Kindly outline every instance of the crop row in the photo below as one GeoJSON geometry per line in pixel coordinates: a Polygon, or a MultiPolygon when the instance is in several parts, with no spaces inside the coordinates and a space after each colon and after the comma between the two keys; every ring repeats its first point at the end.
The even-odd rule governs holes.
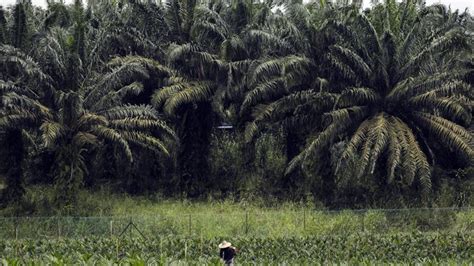
{"type": "MultiPolygon", "coordinates": [[[[240,249],[238,261],[245,264],[287,263],[304,262],[360,262],[369,261],[397,263],[454,261],[467,263],[474,262],[474,236],[469,233],[451,233],[379,234],[361,233],[363,234],[333,235],[287,238],[273,238],[237,237],[229,240],[240,249]]],[[[19,240],[5,241],[0,244],[0,257],[5,259],[4,264],[12,264],[16,261],[22,264],[37,261],[46,261],[53,262],[58,259],[59,264],[90,264],[101,260],[117,263],[124,262],[134,258],[144,262],[159,264],[172,261],[191,261],[212,264],[218,262],[216,245],[223,239],[215,238],[206,239],[202,238],[156,237],[147,239],[139,238],[105,238],[91,237],[79,239],[19,240]]]]}

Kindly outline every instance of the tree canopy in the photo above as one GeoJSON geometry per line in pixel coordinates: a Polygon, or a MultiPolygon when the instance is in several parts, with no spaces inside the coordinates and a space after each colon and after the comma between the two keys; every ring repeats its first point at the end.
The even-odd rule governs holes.
{"type": "Polygon", "coordinates": [[[0,151],[0,175],[6,184],[0,193],[2,204],[20,202],[27,187],[40,184],[55,186],[55,202],[59,208],[75,205],[75,196],[80,189],[104,187],[133,194],[161,193],[170,197],[183,196],[194,198],[236,196],[242,198],[252,195],[287,200],[312,199],[329,207],[406,206],[442,204],[470,205],[474,173],[473,103],[474,97],[474,20],[468,11],[454,11],[443,5],[428,6],[416,0],[374,2],[370,8],[362,9],[359,1],[302,1],[190,0],[144,1],[136,0],[90,1],[87,5],[78,0],[70,5],[50,0],[46,9],[35,7],[28,0],[9,7],[0,7],[0,151]],[[454,201],[439,203],[447,185],[454,201]]]}

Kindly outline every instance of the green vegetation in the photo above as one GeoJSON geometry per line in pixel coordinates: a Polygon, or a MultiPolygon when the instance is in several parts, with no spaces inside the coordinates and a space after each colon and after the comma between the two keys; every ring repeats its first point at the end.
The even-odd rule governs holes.
{"type": "Polygon", "coordinates": [[[263,1],[126,0],[85,2],[76,0],[70,5],[51,0],[45,9],[33,6],[29,0],[22,0],[0,10],[0,207],[18,215],[40,212],[39,203],[32,202],[26,192],[36,184],[55,187],[51,210],[42,210],[43,214],[85,215],[77,196],[83,188],[96,192],[100,186],[117,193],[154,197],[157,193],[164,198],[261,200],[266,201],[308,201],[325,208],[391,208],[472,206],[474,149],[472,130],[473,88],[473,18],[469,12],[454,11],[442,5],[427,6],[421,1],[382,0],[363,10],[360,1],[263,1]]]}
{"type": "MultiPolygon", "coordinates": [[[[473,255],[474,239],[472,235],[466,234],[400,234],[382,235],[367,233],[360,234],[278,238],[234,237],[232,243],[239,248],[238,263],[243,265],[264,264],[279,265],[277,264],[307,265],[335,263],[359,264],[390,263],[416,263],[460,265],[468,265],[474,259],[473,255]]],[[[104,264],[116,263],[138,265],[154,263],[161,265],[167,265],[171,263],[181,265],[220,265],[216,255],[216,245],[223,239],[219,238],[203,238],[155,237],[145,240],[138,238],[99,238],[91,237],[80,239],[35,240],[23,240],[0,243],[0,257],[4,258],[3,263],[11,265],[35,262],[59,265],[70,264],[81,264],[90,265],[95,263],[104,264]]]]}
{"type": "Polygon", "coordinates": [[[69,5],[57,0],[47,0],[47,8],[34,7],[29,0],[18,0],[15,5],[0,8],[0,240],[0,264],[93,264],[158,265],[219,264],[214,246],[225,237],[242,249],[238,261],[244,264],[311,265],[315,263],[370,264],[390,263],[473,264],[474,145],[473,121],[474,93],[474,18],[468,11],[460,12],[439,4],[430,6],[419,0],[375,0],[370,8],[362,9],[362,1],[240,0],[151,0],[75,1],[69,5]],[[123,232],[132,221],[134,231],[123,232]]]}
{"type": "MultiPolygon", "coordinates": [[[[337,235],[362,233],[383,234],[434,232],[471,234],[474,230],[474,211],[470,209],[418,209],[384,210],[371,209],[367,210],[345,210],[341,211],[319,210],[309,202],[292,202],[282,203],[278,201],[272,203],[265,201],[236,201],[229,199],[222,201],[211,199],[199,202],[186,200],[152,199],[144,197],[138,198],[101,192],[91,193],[84,191],[78,194],[80,216],[55,216],[58,214],[43,212],[53,209],[54,197],[54,189],[37,189],[35,194],[28,190],[26,195],[30,195],[32,204],[38,204],[38,206],[26,206],[25,208],[42,210],[38,213],[30,213],[28,217],[8,217],[0,218],[0,238],[9,239],[20,239],[27,238],[34,239],[63,237],[80,238],[88,236],[107,237],[120,235],[131,220],[145,236],[196,237],[212,238],[221,237],[251,236],[262,238],[308,237],[316,235],[337,235]],[[49,198],[44,196],[50,194],[49,198]]],[[[141,236],[135,228],[131,228],[125,235],[141,236]]]]}

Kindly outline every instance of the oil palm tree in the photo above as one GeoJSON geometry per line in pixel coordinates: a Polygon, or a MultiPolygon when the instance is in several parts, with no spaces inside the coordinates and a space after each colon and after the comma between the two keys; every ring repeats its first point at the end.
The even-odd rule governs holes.
{"type": "Polygon", "coordinates": [[[45,146],[56,153],[55,175],[57,179],[56,183],[62,192],[58,194],[60,201],[66,201],[71,198],[81,185],[86,167],[83,154],[91,149],[107,145],[114,145],[118,148],[129,162],[133,162],[132,145],[154,151],[169,156],[170,152],[166,141],[174,137],[174,133],[158,115],[156,111],[149,106],[121,105],[123,104],[115,102],[131,90],[136,90],[140,85],[134,83],[106,94],[92,106],[85,105],[84,100],[89,95],[82,92],[71,92],[61,95],[60,108],[53,118],[44,120],[40,127],[42,140],[45,146]]]}
{"type": "Polygon", "coordinates": [[[313,93],[325,92],[327,86],[327,80],[323,78],[328,70],[324,67],[325,61],[321,54],[327,52],[327,47],[335,41],[328,37],[323,26],[328,24],[328,19],[340,16],[349,11],[336,9],[330,6],[321,6],[314,3],[307,5],[299,3],[289,3],[284,5],[284,13],[271,15],[261,28],[251,32],[251,37],[256,40],[264,47],[268,47],[267,51],[263,51],[262,57],[250,73],[247,84],[249,88],[246,92],[239,108],[241,117],[247,117],[248,124],[246,125],[245,136],[247,141],[252,140],[260,131],[270,128],[283,128],[286,136],[287,159],[290,160],[298,154],[302,141],[306,135],[316,130],[321,122],[320,116],[314,115],[322,112],[327,105],[324,100],[317,100],[313,93]]]}
{"type": "MultiPolygon", "coordinates": [[[[387,20],[382,32],[377,32],[370,19],[356,11],[355,15],[346,16],[347,23],[329,20],[325,22],[326,36],[330,36],[327,56],[315,64],[310,55],[290,55],[272,59],[259,65],[255,72],[256,81],[253,89],[247,95],[243,104],[252,107],[255,119],[247,128],[247,137],[251,137],[261,128],[276,123],[283,123],[308,129],[310,134],[306,136],[307,144],[301,153],[289,163],[287,174],[304,163],[320,165],[322,154],[338,141],[346,140],[335,170],[338,184],[347,184],[350,180],[362,182],[360,177],[372,175],[377,168],[385,165],[385,182],[409,185],[415,180],[427,191],[431,186],[429,157],[433,163],[435,157],[431,135],[444,140],[439,143],[468,163],[472,160],[472,135],[462,127],[470,124],[472,103],[471,87],[464,81],[468,72],[458,62],[467,47],[467,38],[462,27],[445,27],[443,31],[431,31],[426,27],[431,21],[423,18],[407,19],[400,28],[410,28],[409,34],[402,35],[407,31],[399,30],[396,37],[392,32],[387,20]],[[332,71],[313,71],[322,62],[332,71]],[[348,169],[356,169],[353,173],[348,169]]],[[[400,9],[410,8],[401,4],[400,9]]],[[[396,11],[394,15],[405,14],[396,11]]]]}
{"type": "Polygon", "coordinates": [[[249,65],[247,47],[243,39],[244,33],[248,26],[246,20],[248,16],[243,10],[249,7],[241,1],[236,1],[238,8],[233,8],[223,1],[212,2],[207,5],[201,4],[195,1],[168,1],[167,6],[167,22],[169,26],[171,37],[176,43],[171,45],[169,50],[166,64],[175,72],[174,77],[155,93],[153,97],[153,103],[157,108],[162,110],[176,122],[177,130],[181,143],[181,151],[178,156],[181,172],[179,176],[179,187],[183,188],[192,196],[202,195],[203,187],[207,187],[207,157],[211,131],[216,122],[225,112],[225,108],[222,103],[226,95],[231,95],[233,91],[239,91],[244,83],[242,78],[249,65]],[[242,22],[233,24],[229,23],[235,19],[238,11],[242,22]]]}
{"type": "Polygon", "coordinates": [[[350,26],[339,24],[340,28],[335,30],[341,37],[341,42],[330,47],[328,58],[334,70],[333,80],[342,80],[343,86],[334,92],[331,103],[332,108],[324,113],[324,130],[317,132],[309,139],[306,148],[289,164],[289,171],[304,161],[313,159],[325,147],[340,139],[348,138],[340,155],[340,159],[335,171],[340,183],[359,182],[364,175],[372,175],[378,165],[385,165],[387,184],[398,183],[409,186],[415,179],[426,192],[431,186],[429,159],[435,160],[431,136],[439,140],[439,144],[451,151],[466,163],[473,163],[472,135],[461,125],[469,125],[471,120],[472,96],[472,88],[463,80],[468,71],[459,66],[459,58],[468,47],[468,39],[463,28],[457,27],[431,35],[423,31],[425,21],[414,22],[411,31],[404,36],[395,36],[387,26],[382,33],[377,32],[369,19],[363,15],[357,15],[350,26]],[[355,169],[353,173],[347,169],[355,169]]]}
{"type": "MultiPolygon", "coordinates": [[[[132,79],[147,74],[141,69],[132,70],[117,66],[117,61],[111,61],[109,65],[110,71],[90,84],[80,72],[81,60],[70,60],[69,56],[74,57],[75,53],[64,51],[65,44],[53,41],[56,49],[44,49],[42,65],[37,64],[33,59],[10,47],[3,46],[2,64],[14,63],[19,74],[11,83],[1,83],[13,91],[15,82],[24,85],[33,99],[12,92],[4,94],[1,123],[4,127],[37,130],[44,146],[54,152],[56,161],[54,169],[58,191],[58,199],[61,204],[73,203],[76,190],[81,184],[83,175],[86,171],[84,152],[107,145],[114,145],[121,150],[129,162],[133,161],[131,145],[143,147],[168,155],[169,151],[166,142],[174,137],[174,133],[150,106],[125,105],[122,100],[127,95],[139,93],[142,89],[142,85],[132,79]],[[34,92],[34,86],[41,87],[42,85],[53,93],[52,101],[34,92]],[[55,81],[46,73],[42,71],[40,66],[48,66],[52,64],[57,66],[48,69],[62,74],[56,75],[55,81]],[[28,83],[21,80],[26,76],[32,76],[28,83]],[[68,82],[60,81],[61,76],[68,82]],[[71,63],[79,63],[72,68],[71,63]],[[46,104],[39,103],[46,100],[46,104]]],[[[52,45],[46,39],[39,47],[52,45]]]]}
{"type": "Polygon", "coordinates": [[[6,194],[2,195],[5,202],[21,198],[23,191],[23,171],[22,164],[25,156],[24,141],[24,135],[27,135],[26,130],[37,127],[42,119],[51,116],[50,110],[37,100],[43,93],[41,85],[47,82],[48,77],[43,73],[41,69],[33,60],[18,49],[7,45],[2,45],[0,48],[0,67],[1,71],[0,78],[0,131],[3,131],[3,142],[8,144],[5,149],[8,169],[7,176],[7,187],[6,194]],[[36,80],[37,89],[35,90],[30,87],[32,80],[36,80]]]}

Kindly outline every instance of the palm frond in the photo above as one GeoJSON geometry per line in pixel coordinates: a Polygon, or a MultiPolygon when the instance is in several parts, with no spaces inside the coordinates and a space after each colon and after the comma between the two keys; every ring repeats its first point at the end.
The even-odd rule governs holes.
{"type": "Polygon", "coordinates": [[[349,68],[352,70],[359,80],[369,80],[373,75],[371,68],[365,61],[365,60],[352,50],[338,45],[330,46],[330,49],[332,56],[330,57],[335,65],[341,65],[338,67],[342,70],[349,68]]]}
{"type": "Polygon", "coordinates": [[[352,105],[373,104],[380,100],[380,95],[370,88],[362,87],[349,87],[351,88],[344,89],[340,95],[339,100],[338,98],[337,106],[342,107],[350,106],[352,105]]]}
{"type": "Polygon", "coordinates": [[[122,106],[118,106],[107,110],[101,113],[110,120],[121,119],[132,117],[137,117],[153,119],[157,119],[158,115],[157,111],[148,105],[124,105],[122,106]]]}
{"type": "Polygon", "coordinates": [[[412,157],[414,161],[417,168],[416,176],[419,180],[423,190],[426,192],[431,189],[431,169],[425,154],[421,149],[413,133],[410,130],[407,138],[409,147],[413,154],[412,157]]]}
{"type": "Polygon", "coordinates": [[[425,60],[430,56],[449,49],[455,49],[459,50],[466,49],[468,46],[465,38],[462,33],[463,29],[458,28],[454,28],[443,35],[435,39],[426,47],[416,55],[409,61],[406,64],[401,70],[403,76],[407,76],[425,60]]]}
{"type": "Polygon", "coordinates": [[[24,73],[28,77],[33,80],[44,82],[49,85],[52,81],[51,77],[45,74],[41,69],[37,63],[29,56],[23,53],[21,50],[8,45],[0,45],[0,62],[6,63],[14,65],[24,73]]]}
{"type": "Polygon", "coordinates": [[[361,146],[368,137],[368,132],[371,126],[372,126],[370,120],[364,120],[360,125],[352,136],[348,143],[346,145],[343,152],[342,151],[341,157],[337,165],[335,170],[335,174],[338,175],[341,166],[344,162],[348,161],[357,157],[357,152],[361,146]]]}
{"type": "Polygon", "coordinates": [[[76,124],[77,131],[78,130],[87,131],[89,128],[97,125],[106,126],[108,125],[108,121],[107,121],[106,117],[94,113],[86,112],[79,118],[76,124]]]}
{"type": "Polygon", "coordinates": [[[198,61],[202,65],[211,66],[218,62],[218,59],[216,55],[207,52],[200,49],[197,45],[189,43],[179,45],[174,45],[169,53],[168,57],[171,63],[174,64],[181,61],[185,61],[193,58],[198,61]]]}
{"type": "Polygon", "coordinates": [[[428,110],[435,110],[438,112],[442,112],[443,116],[448,117],[453,120],[458,120],[460,119],[464,121],[470,122],[471,118],[471,107],[473,102],[468,99],[469,103],[462,103],[458,97],[438,97],[433,94],[424,94],[410,99],[409,104],[415,108],[420,110],[420,109],[424,108],[428,110]]]}
{"type": "Polygon", "coordinates": [[[166,155],[167,156],[171,155],[170,154],[165,144],[160,140],[149,135],[142,133],[126,131],[127,132],[122,132],[123,137],[128,141],[139,145],[145,148],[154,150],[156,152],[160,152],[166,155]]]}
{"type": "Polygon", "coordinates": [[[158,120],[147,119],[139,118],[123,118],[125,119],[111,120],[109,125],[117,129],[130,131],[137,130],[137,131],[152,130],[156,129],[176,139],[178,139],[173,129],[168,126],[164,121],[158,120]]]}
{"type": "Polygon", "coordinates": [[[32,127],[39,120],[35,113],[30,112],[22,110],[23,111],[17,111],[12,114],[2,114],[2,117],[0,117],[0,128],[8,129],[15,128],[25,128],[32,127]]]}
{"type": "Polygon", "coordinates": [[[311,156],[317,154],[320,150],[331,142],[341,133],[343,132],[353,125],[359,123],[364,118],[357,116],[353,117],[349,116],[340,116],[339,120],[335,120],[327,127],[321,132],[316,134],[315,138],[307,145],[301,153],[291,160],[285,172],[287,174],[295,170],[297,166],[301,165],[302,162],[306,160],[311,156]]]}
{"type": "Polygon", "coordinates": [[[229,30],[227,26],[227,22],[215,11],[205,7],[200,6],[196,8],[196,13],[197,17],[193,24],[191,28],[191,33],[197,40],[206,41],[212,40],[219,43],[226,39],[229,34],[229,30]]]}
{"type": "Polygon", "coordinates": [[[213,82],[201,81],[199,82],[190,82],[185,85],[186,89],[185,89],[174,94],[168,99],[164,105],[164,111],[168,114],[173,114],[177,108],[184,104],[191,103],[195,103],[203,101],[208,101],[211,97],[215,90],[215,86],[213,82]]]}
{"type": "Polygon", "coordinates": [[[92,133],[97,136],[108,141],[113,144],[118,145],[122,150],[129,161],[132,162],[133,158],[131,150],[125,138],[117,131],[113,129],[104,126],[98,125],[91,128],[91,133],[92,133]]]}
{"type": "Polygon", "coordinates": [[[113,107],[119,105],[123,102],[125,97],[129,95],[137,95],[143,92],[143,84],[138,82],[134,82],[128,85],[127,85],[116,91],[110,91],[105,95],[104,95],[97,101],[92,103],[92,105],[87,108],[93,111],[99,111],[113,107]]]}
{"type": "Polygon", "coordinates": [[[169,0],[165,2],[166,11],[166,15],[165,18],[168,25],[172,33],[177,35],[178,36],[182,36],[184,31],[183,26],[183,18],[182,18],[180,13],[181,5],[179,0],[169,0]]]}
{"type": "Polygon", "coordinates": [[[93,87],[89,89],[84,101],[86,106],[91,108],[98,102],[106,95],[111,91],[114,91],[127,85],[133,80],[141,80],[150,78],[149,73],[146,68],[142,65],[136,64],[129,64],[118,67],[114,69],[109,73],[103,76],[99,83],[93,87]]]}
{"type": "Polygon", "coordinates": [[[83,147],[87,145],[97,146],[99,141],[98,142],[97,136],[88,132],[83,132],[81,131],[74,135],[74,136],[72,139],[72,143],[73,143],[78,147],[83,147]]]}
{"type": "Polygon", "coordinates": [[[40,128],[41,132],[41,136],[43,143],[45,147],[53,147],[58,141],[58,139],[64,135],[64,129],[62,125],[56,122],[52,121],[46,121],[41,124],[40,128]]]}
{"type": "Polygon", "coordinates": [[[474,151],[472,145],[472,134],[468,131],[460,126],[446,119],[428,114],[419,112],[413,113],[413,118],[417,121],[419,125],[438,138],[444,141],[440,141],[440,144],[449,148],[450,149],[455,151],[462,155],[469,163],[474,157],[474,151]]]}
{"type": "Polygon", "coordinates": [[[389,184],[393,182],[395,178],[396,169],[400,167],[402,160],[402,149],[401,143],[404,142],[399,139],[402,137],[399,133],[400,131],[397,125],[399,123],[397,119],[392,116],[388,116],[388,120],[392,128],[389,131],[389,145],[387,151],[388,151],[387,164],[387,180],[389,184]]]}
{"type": "Polygon", "coordinates": [[[266,123],[270,123],[279,121],[283,124],[287,124],[288,127],[293,127],[297,124],[305,124],[307,116],[316,118],[317,115],[333,107],[337,98],[337,94],[328,93],[324,92],[318,93],[312,90],[305,90],[292,93],[266,105],[263,105],[259,108],[254,108],[253,116],[254,120],[246,125],[245,134],[244,134],[246,141],[250,141],[266,123]],[[311,106],[311,111],[307,115],[303,115],[300,113],[300,109],[308,105],[311,106]],[[284,119],[288,116],[293,116],[293,118],[284,119]],[[299,120],[302,123],[298,123],[299,120]]]}
{"type": "Polygon", "coordinates": [[[247,34],[252,43],[257,43],[263,47],[267,47],[281,50],[285,51],[289,51],[293,50],[291,44],[287,41],[273,34],[263,30],[259,30],[253,29],[255,30],[250,30],[247,34]]]}
{"type": "Polygon", "coordinates": [[[263,82],[259,84],[246,95],[244,100],[242,104],[242,109],[245,110],[249,107],[257,103],[274,98],[277,96],[282,96],[289,92],[285,82],[285,78],[276,78],[271,80],[263,82]]]}
{"type": "Polygon", "coordinates": [[[349,119],[355,119],[359,120],[367,116],[368,112],[369,111],[367,107],[363,106],[350,106],[352,107],[343,108],[331,111],[323,114],[323,119],[326,118],[330,118],[331,123],[332,122],[341,121],[346,121],[349,119]]]}
{"type": "Polygon", "coordinates": [[[327,54],[327,58],[330,64],[346,79],[350,81],[355,82],[359,81],[359,79],[356,74],[354,70],[352,70],[352,68],[342,61],[332,53],[327,54]]]}
{"type": "Polygon", "coordinates": [[[109,61],[108,66],[113,68],[130,65],[131,66],[141,66],[145,68],[149,71],[153,71],[158,74],[162,76],[171,76],[175,75],[175,71],[172,69],[155,60],[148,58],[140,56],[135,56],[129,55],[122,57],[116,57],[109,61]]]}
{"type": "MultiPolygon", "coordinates": [[[[248,57],[248,53],[244,42],[240,37],[236,36],[232,36],[232,37],[225,39],[220,45],[220,55],[223,60],[229,61],[236,60],[240,60],[238,62],[243,63],[244,62],[248,60],[241,60],[241,59],[246,58],[248,57]]],[[[235,67],[236,66],[237,62],[229,62],[235,67]]]]}
{"type": "Polygon", "coordinates": [[[350,26],[335,20],[329,20],[324,28],[328,35],[336,34],[340,38],[336,38],[341,42],[343,41],[350,44],[358,54],[362,55],[367,61],[371,66],[372,60],[371,55],[368,51],[365,43],[362,39],[360,34],[358,34],[358,31],[350,26]]]}
{"type": "Polygon", "coordinates": [[[18,93],[22,91],[22,88],[18,86],[14,82],[10,81],[8,81],[0,80],[0,95],[3,94],[10,92],[13,92],[18,93]]]}
{"type": "Polygon", "coordinates": [[[454,71],[437,73],[426,77],[421,77],[415,78],[411,77],[400,82],[395,86],[387,96],[387,99],[394,102],[398,101],[422,94],[431,92],[446,96],[455,95],[462,95],[467,93],[470,91],[471,87],[460,79],[468,73],[467,71],[462,71],[456,70],[454,71]]]}
{"type": "Polygon", "coordinates": [[[166,101],[174,95],[179,92],[185,90],[188,86],[188,82],[187,82],[183,80],[182,81],[178,81],[178,83],[167,86],[155,91],[152,98],[152,104],[159,109],[162,108],[166,101]]]}
{"type": "Polygon", "coordinates": [[[276,76],[287,75],[291,73],[297,73],[302,76],[306,75],[311,64],[309,59],[305,57],[292,55],[286,57],[278,58],[267,60],[260,64],[254,69],[251,81],[251,83],[255,84],[271,80],[276,76]]]}
{"type": "Polygon", "coordinates": [[[373,147],[371,147],[370,158],[369,173],[372,174],[374,173],[375,167],[378,159],[387,147],[389,142],[390,136],[390,125],[385,117],[385,113],[381,113],[376,117],[374,122],[373,127],[369,132],[369,138],[373,140],[373,147]]]}
{"type": "Polygon", "coordinates": [[[3,95],[2,100],[3,108],[8,110],[23,109],[38,113],[39,117],[43,117],[51,119],[53,115],[50,109],[46,106],[42,104],[38,101],[24,95],[20,95],[14,92],[11,92],[3,95]]]}
{"type": "Polygon", "coordinates": [[[359,14],[356,18],[360,27],[360,28],[367,36],[368,42],[366,45],[368,49],[369,54],[371,53],[380,54],[382,50],[382,46],[378,37],[377,31],[376,30],[374,26],[371,22],[368,17],[363,14],[359,14]]]}

